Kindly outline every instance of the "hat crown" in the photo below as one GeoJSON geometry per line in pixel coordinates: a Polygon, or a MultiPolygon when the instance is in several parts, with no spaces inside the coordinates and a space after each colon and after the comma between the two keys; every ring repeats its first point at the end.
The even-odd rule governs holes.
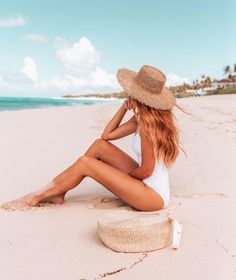
{"type": "Polygon", "coordinates": [[[149,65],[143,65],[139,71],[135,79],[136,79],[137,83],[146,90],[147,90],[153,93],[157,94],[161,93],[166,81],[166,77],[165,74],[158,69],[149,65]]]}

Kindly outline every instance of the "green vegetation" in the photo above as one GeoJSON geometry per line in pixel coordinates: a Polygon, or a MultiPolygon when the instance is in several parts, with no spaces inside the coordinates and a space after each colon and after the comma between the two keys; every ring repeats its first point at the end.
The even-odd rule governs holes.
{"type": "MultiPolygon", "coordinates": [[[[178,86],[174,87],[170,87],[170,88],[174,93],[176,97],[190,97],[194,95],[194,93],[192,92],[186,92],[189,90],[194,90],[203,89],[209,87],[211,87],[211,84],[215,82],[224,82],[228,83],[232,82],[236,82],[236,63],[231,67],[230,65],[226,65],[223,69],[223,74],[225,77],[225,79],[219,81],[215,79],[211,79],[211,77],[203,74],[201,75],[201,79],[198,79],[194,80],[192,84],[185,84],[178,86]]],[[[205,95],[227,94],[236,94],[236,87],[226,87],[224,88],[219,88],[215,90],[208,90],[206,94],[205,95]]]]}
{"type": "Polygon", "coordinates": [[[190,92],[188,92],[184,91],[186,92],[182,91],[184,92],[179,92],[175,94],[175,97],[179,98],[192,97],[194,94],[190,92]]]}
{"type": "Polygon", "coordinates": [[[233,77],[232,74],[233,72],[236,73],[236,62],[233,66],[232,68],[230,65],[227,65],[223,68],[224,74],[225,75],[227,76],[227,74],[229,79],[233,77]]]}
{"type": "Polygon", "coordinates": [[[106,93],[95,93],[79,95],[66,95],[62,97],[68,98],[85,97],[90,97],[107,98],[125,98],[125,94],[123,90],[122,92],[106,93]]]}
{"type": "Polygon", "coordinates": [[[224,94],[236,94],[236,87],[233,87],[229,88],[221,88],[211,91],[206,91],[208,92],[204,95],[209,95],[224,94]]]}

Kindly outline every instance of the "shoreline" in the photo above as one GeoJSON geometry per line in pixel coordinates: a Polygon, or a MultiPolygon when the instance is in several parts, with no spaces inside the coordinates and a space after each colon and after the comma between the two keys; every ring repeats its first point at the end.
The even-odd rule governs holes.
{"type": "Polygon", "coordinates": [[[80,99],[68,98],[29,98],[25,97],[3,98],[0,97],[0,112],[25,110],[34,109],[42,109],[56,107],[71,107],[90,106],[92,105],[110,103],[110,104],[123,102],[124,99],[99,99],[89,98],[91,99],[85,98],[80,99]]]}
{"type": "MultiPolygon", "coordinates": [[[[93,106],[106,104],[105,102],[98,103],[100,102],[96,103],[86,104],[82,104],[76,105],[78,104],[70,105],[59,105],[61,106],[55,105],[54,107],[54,105],[42,107],[29,108],[25,108],[12,110],[1,110],[0,108],[0,114],[3,113],[14,112],[19,111],[38,110],[42,109],[65,108],[72,108],[76,107],[77,108],[88,107],[93,106]]],[[[235,98],[230,96],[236,96],[236,92],[235,94],[230,94],[214,95],[210,95],[196,96],[186,97],[176,98],[177,102],[179,102],[179,100],[186,100],[190,99],[194,100],[200,98],[200,99],[205,98],[217,98],[215,99],[235,98]]],[[[126,98],[117,98],[113,99],[105,98],[104,100],[106,99],[110,99],[105,101],[120,101],[121,104],[125,99],[126,98]]],[[[53,99],[65,99],[64,98],[57,98],[50,98],[53,99]]],[[[93,99],[97,101],[98,101],[101,99],[97,98],[99,99],[93,99]]],[[[87,100],[91,101],[93,100],[92,98],[87,100]]],[[[88,99],[87,98],[83,99],[80,100],[86,100],[88,99]]],[[[115,104],[111,102],[111,106],[115,104]]],[[[75,98],[72,98],[69,100],[73,100],[75,98]]],[[[103,99],[101,100],[102,101],[103,101],[103,99]]]]}

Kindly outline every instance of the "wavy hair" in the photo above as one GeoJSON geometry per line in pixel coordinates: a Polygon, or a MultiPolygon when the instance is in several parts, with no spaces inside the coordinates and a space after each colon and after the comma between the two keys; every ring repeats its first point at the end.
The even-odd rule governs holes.
{"type": "MultiPolygon", "coordinates": [[[[140,128],[148,140],[153,144],[154,150],[154,155],[156,160],[162,159],[167,167],[170,167],[179,155],[179,149],[183,150],[179,145],[180,139],[179,134],[179,130],[176,126],[174,122],[175,117],[172,110],[164,110],[153,108],[142,103],[136,99],[131,98],[136,108],[133,109],[137,119],[140,124],[140,128]]],[[[178,107],[183,111],[178,105],[178,107]]]]}

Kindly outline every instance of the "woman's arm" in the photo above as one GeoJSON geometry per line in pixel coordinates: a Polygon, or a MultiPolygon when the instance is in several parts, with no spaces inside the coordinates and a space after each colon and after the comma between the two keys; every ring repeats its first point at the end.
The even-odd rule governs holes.
{"type": "Polygon", "coordinates": [[[102,134],[103,135],[107,135],[119,126],[119,125],[127,111],[127,108],[125,106],[125,102],[124,102],[119,109],[115,114],[111,120],[109,121],[104,130],[102,134]]]}
{"type": "Polygon", "coordinates": [[[127,174],[129,174],[129,175],[137,179],[142,180],[150,176],[151,174],[148,172],[147,171],[144,167],[145,166],[140,166],[136,168],[127,174]]]}
{"type": "Polygon", "coordinates": [[[152,173],[154,169],[155,162],[153,149],[153,145],[148,140],[142,132],[141,127],[139,132],[141,139],[142,163],[141,164],[141,165],[130,172],[129,175],[138,179],[142,180],[150,176],[151,176],[152,173]]]}
{"type": "Polygon", "coordinates": [[[120,124],[125,114],[130,107],[130,106],[127,100],[126,100],[119,109],[113,117],[108,123],[105,128],[101,136],[102,139],[107,140],[114,140],[128,135],[134,132],[135,132],[136,128],[137,128],[137,124],[135,116],[132,116],[128,121],[121,125],[120,124]]]}

